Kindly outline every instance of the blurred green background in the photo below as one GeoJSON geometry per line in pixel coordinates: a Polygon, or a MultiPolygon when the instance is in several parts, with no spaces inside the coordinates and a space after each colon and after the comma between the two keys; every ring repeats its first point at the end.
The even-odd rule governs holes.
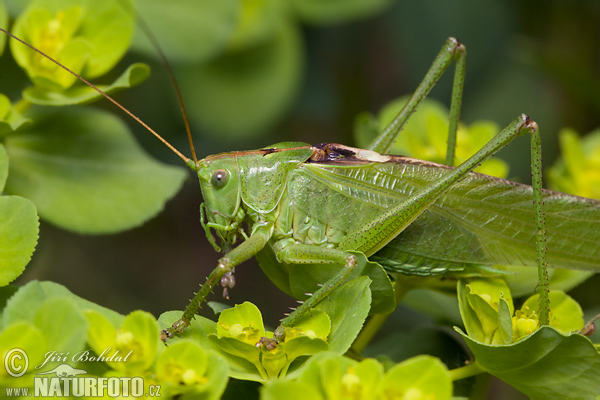
{"type": "MultiPolygon", "coordinates": [[[[600,126],[600,1],[535,1],[360,1],[265,0],[244,2],[243,24],[229,18],[223,10],[204,11],[209,2],[168,1],[168,11],[155,8],[154,1],[140,2],[140,11],[163,45],[177,75],[190,116],[198,157],[219,152],[263,147],[285,139],[316,143],[326,141],[352,145],[353,118],[361,111],[377,112],[386,103],[415,89],[448,36],[458,37],[467,47],[467,72],[461,120],[468,123],[484,118],[505,126],[520,113],[526,113],[539,123],[543,134],[545,166],[552,165],[558,154],[557,134],[562,127],[572,127],[582,135],[600,126]],[[227,30],[237,29],[222,42],[203,34],[203,28],[219,20],[227,30]]],[[[142,308],[157,315],[169,309],[181,309],[220,258],[208,243],[199,222],[200,189],[191,172],[184,188],[166,207],[164,212],[143,226],[121,234],[106,236],[81,236],[43,223],[37,250],[25,273],[15,282],[21,284],[33,279],[58,281],[80,296],[123,313],[142,308]]],[[[117,95],[117,99],[186,154],[190,155],[178,106],[165,71],[139,34],[135,49],[122,62],[123,67],[139,60],[152,65],[152,77],[140,86],[117,95]]],[[[273,326],[294,300],[278,292],[252,260],[238,268],[231,302],[252,301],[266,314],[266,323],[273,326]]],[[[522,137],[499,155],[511,163],[510,179],[529,182],[529,140],[522,137]]],[[[154,157],[177,166],[182,162],[134,122],[124,117],[142,144],[154,157]]],[[[596,276],[574,291],[574,296],[592,312],[600,312],[599,280],[596,276]]],[[[397,313],[407,323],[392,327],[410,332],[432,323],[430,319],[406,310],[397,313]]],[[[452,72],[433,91],[431,96],[449,105],[452,72]]],[[[113,111],[113,106],[100,101],[100,107],[113,111]]]]}

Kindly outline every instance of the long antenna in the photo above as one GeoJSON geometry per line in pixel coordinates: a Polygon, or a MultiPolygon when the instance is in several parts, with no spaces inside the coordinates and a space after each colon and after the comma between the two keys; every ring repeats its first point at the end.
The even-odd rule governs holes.
{"type": "Polygon", "coordinates": [[[48,55],[2,28],[0,30],[12,38],[18,41],[53,62],[61,68],[75,76],[81,81],[95,90],[139,123],[162,142],[188,165],[191,160],[185,156],[138,117],[107,94],[96,86],[88,81],[84,78],[48,55]]]}
{"type": "Polygon", "coordinates": [[[173,85],[182,115],[193,159],[195,165],[199,164],[198,163],[188,118],[182,95],[181,94],[180,89],[170,64],[159,42],[156,38],[149,26],[141,16],[140,14],[135,12],[129,5],[124,2],[120,2],[121,6],[127,10],[132,16],[132,17],[137,19],[138,26],[143,30],[145,35],[152,45],[161,60],[164,67],[173,85]]]}

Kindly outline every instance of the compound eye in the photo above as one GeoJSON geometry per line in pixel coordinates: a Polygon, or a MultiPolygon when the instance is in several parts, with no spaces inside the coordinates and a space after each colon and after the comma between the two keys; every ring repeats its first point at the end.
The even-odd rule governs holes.
{"type": "Polygon", "coordinates": [[[212,186],[216,188],[220,188],[225,187],[227,183],[229,178],[229,173],[228,171],[223,169],[219,169],[214,172],[212,176],[211,181],[212,186]]]}

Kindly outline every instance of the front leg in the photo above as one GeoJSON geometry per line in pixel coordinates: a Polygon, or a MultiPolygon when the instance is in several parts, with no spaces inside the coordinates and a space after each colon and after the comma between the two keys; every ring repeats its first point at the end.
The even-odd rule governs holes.
{"type": "Polygon", "coordinates": [[[238,265],[254,256],[266,245],[272,234],[273,228],[273,223],[265,223],[257,226],[249,238],[220,259],[217,267],[209,275],[205,284],[201,285],[201,289],[197,292],[186,308],[181,318],[173,324],[171,328],[164,329],[161,333],[161,339],[164,341],[185,330],[194,318],[200,304],[204,301],[215,285],[219,282],[238,265]]]}

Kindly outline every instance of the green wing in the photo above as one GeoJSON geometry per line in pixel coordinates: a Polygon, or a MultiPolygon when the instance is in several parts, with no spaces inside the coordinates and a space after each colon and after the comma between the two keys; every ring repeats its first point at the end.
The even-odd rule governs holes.
{"type": "MultiPolygon", "coordinates": [[[[440,274],[449,271],[463,271],[467,266],[499,265],[536,266],[534,213],[531,187],[481,174],[472,173],[455,185],[387,246],[371,257],[389,270],[422,275],[440,274]]],[[[388,162],[369,163],[346,160],[315,164],[303,164],[305,171],[322,185],[344,197],[360,211],[354,218],[360,224],[373,216],[364,210],[381,210],[446,174],[448,167],[403,157],[392,156],[388,162]]],[[[552,192],[544,192],[548,255],[550,267],[600,271],[600,202],[594,200],[552,192]]]]}

